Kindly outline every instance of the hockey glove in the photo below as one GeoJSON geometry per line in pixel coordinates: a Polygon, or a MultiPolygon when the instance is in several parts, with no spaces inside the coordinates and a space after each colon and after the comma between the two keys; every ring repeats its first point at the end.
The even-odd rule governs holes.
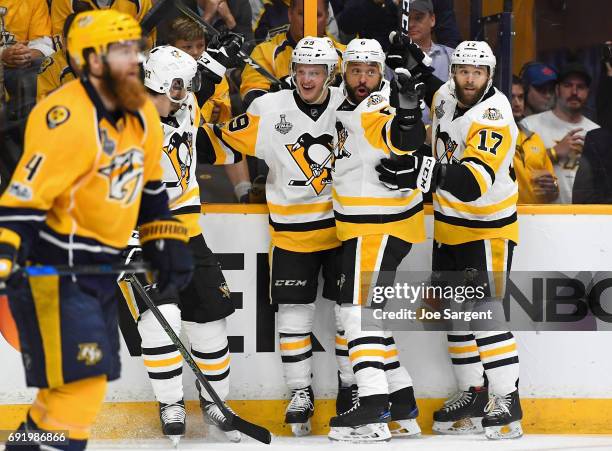
{"type": "Polygon", "coordinates": [[[156,273],[157,286],[161,294],[173,289],[181,290],[188,284],[191,278],[194,264],[191,252],[186,243],[189,239],[187,229],[182,223],[174,219],[155,221],[141,225],[139,229],[140,239],[144,260],[150,263],[156,273]]]}
{"type": "Polygon", "coordinates": [[[293,89],[293,83],[292,79],[290,75],[288,75],[288,76],[280,78],[278,82],[279,83],[272,83],[269,90],[271,92],[277,92],[286,89],[293,89]]]}
{"type": "Polygon", "coordinates": [[[227,69],[241,66],[243,62],[237,55],[239,53],[244,42],[244,38],[242,35],[230,32],[223,32],[213,37],[207,48],[208,54],[227,69]]]}
{"type": "Polygon", "coordinates": [[[418,67],[419,71],[423,71],[434,72],[431,67],[432,59],[427,55],[410,39],[402,35],[396,31],[392,31],[389,36],[389,40],[391,45],[387,53],[386,63],[391,69],[406,68],[412,71],[418,67]]]}
{"type": "Polygon", "coordinates": [[[5,281],[12,275],[17,258],[18,250],[21,244],[21,237],[15,232],[7,228],[0,228],[0,281],[5,281]]]}
{"type": "Polygon", "coordinates": [[[426,87],[421,79],[421,75],[412,76],[411,72],[404,68],[397,68],[395,71],[395,76],[391,83],[391,89],[390,104],[397,109],[414,110],[421,108],[421,102],[425,95],[426,87]]]}
{"type": "Polygon", "coordinates": [[[389,189],[404,191],[418,189],[424,193],[428,192],[436,187],[437,164],[435,158],[421,155],[417,153],[407,155],[403,155],[398,159],[382,159],[376,170],[379,174],[379,181],[389,189]]]}

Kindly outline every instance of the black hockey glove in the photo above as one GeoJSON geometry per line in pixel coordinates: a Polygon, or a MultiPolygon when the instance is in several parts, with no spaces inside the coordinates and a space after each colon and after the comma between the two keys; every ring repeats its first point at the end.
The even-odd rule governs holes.
{"type": "Polygon", "coordinates": [[[279,79],[278,83],[271,83],[269,91],[272,92],[277,92],[286,89],[293,89],[294,87],[292,79],[290,75],[289,75],[279,79]]]}
{"type": "Polygon", "coordinates": [[[382,159],[379,165],[375,168],[379,175],[379,181],[389,189],[404,191],[418,189],[424,193],[428,192],[436,187],[435,181],[438,167],[435,158],[424,156],[418,153],[408,154],[395,159],[382,159]]]}
{"type": "Polygon", "coordinates": [[[244,37],[240,34],[229,32],[222,32],[212,38],[207,48],[208,54],[227,69],[241,67],[244,62],[236,56],[240,51],[244,42],[244,37]]]}
{"type": "Polygon", "coordinates": [[[403,109],[412,110],[420,108],[420,104],[425,95],[426,87],[420,74],[413,76],[410,71],[404,68],[399,68],[395,69],[395,76],[391,83],[391,90],[390,105],[398,109],[403,109]]]}
{"type": "Polygon", "coordinates": [[[427,55],[410,39],[393,30],[388,37],[391,45],[387,53],[386,63],[391,69],[406,68],[413,72],[427,72],[432,73],[434,69],[430,67],[431,63],[431,58],[427,55]]]}
{"type": "Polygon", "coordinates": [[[187,229],[182,223],[175,219],[159,220],[144,224],[139,227],[139,231],[143,257],[145,261],[149,262],[156,273],[155,277],[159,291],[162,295],[167,292],[175,289],[179,291],[185,287],[191,279],[194,265],[191,251],[187,245],[189,239],[187,229]]]}

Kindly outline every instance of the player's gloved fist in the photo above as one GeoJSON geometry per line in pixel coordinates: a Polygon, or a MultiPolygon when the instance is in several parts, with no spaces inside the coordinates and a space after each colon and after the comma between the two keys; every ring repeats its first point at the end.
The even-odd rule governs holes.
{"type": "Polygon", "coordinates": [[[420,74],[413,76],[410,71],[404,68],[397,68],[395,71],[395,76],[392,85],[391,105],[397,108],[412,110],[420,107],[421,101],[425,95],[426,87],[420,74]],[[397,91],[397,97],[395,96],[393,91],[397,91]]]}
{"type": "Polygon", "coordinates": [[[425,193],[435,188],[435,181],[437,165],[435,158],[421,155],[417,153],[407,155],[403,155],[397,159],[382,159],[376,170],[379,174],[379,179],[383,185],[392,190],[409,191],[407,190],[418,189],[425,193]]]}
{"type": "Polygon", "coordinates": [[[220,83],[227,69],[225,65],[220,62],[207,51],[204,51],[201,56],[197,59],[198,69],[202,76],[205,85],[208,80],[214,84],[220,83]]]}
{"type": "Polygon", "coordinates": [[[12,275],[17,258],[18,250],[21,243],[21,239],[19,235],[11,230],[6,228],[0,228],[0,281],[5,281],[12,275]]]}
{"type": "Polygon", "coordinates": [[[181,290],[188,284],[191,279],[194,265],[192,256],[187,244],[189,238],[187,229],[180,221],[173,219],[155,221],[141,225],[139,231],[143,257],[145,261],[149,262],[156,273],[156,280],[159,291],[163,294],[167,291],[172,289],[181,290]]]}
{"type": "Polygon", "coordinates": [[[277,92],[281,90],[288,89],[293,89],[293,83],[292,79],[290,75],[280,78],[278,83],[272,83],[270,87],[270,92],[277,92]]]}
{"type": "Polygon", "coordinates": [[[241,66],[242,61],[237,56],[241,49],[244,42],[244,37],[239,34],[226,31],[214,36],[207,48],[207,51],[211,57],[228,69],[241,66]]]}
{"type": "Polygon", "coordinates": [[[395,69],[401,67],[412,70],[417,66],[421,66],[422,69],[431,67],[431,58],[422,51],[417,44],[407,37],[396,31],[392,31],[389,36],[389,40],[391,45],[387,53],[386,63],[390,68],[395,69]]]}

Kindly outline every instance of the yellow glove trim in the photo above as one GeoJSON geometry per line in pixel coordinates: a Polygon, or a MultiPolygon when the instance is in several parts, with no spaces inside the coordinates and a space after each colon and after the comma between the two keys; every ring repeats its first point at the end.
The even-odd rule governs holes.
{"type": "Polygon", "coordinates": [[[180,222],[175,220],[160,220],[144,224],[139,227],[139,238],[142,245],[149,241],[161,239],[172,239],[187,242],[189,241],[188,228],[180,222]]]}

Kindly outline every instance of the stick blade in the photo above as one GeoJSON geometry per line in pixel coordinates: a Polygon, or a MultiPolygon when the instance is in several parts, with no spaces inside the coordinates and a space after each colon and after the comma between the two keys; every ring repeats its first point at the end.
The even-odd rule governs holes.
{"type": "Polygon", "coordinates": [[[271,433],[266,429],[262,427],[255,424],[249,422],[239,417],[240,416],[233,415],[230,419],[232,425],[235,429],[248,436],[262,443],[267,444],[271,444],[271,433]]]}

